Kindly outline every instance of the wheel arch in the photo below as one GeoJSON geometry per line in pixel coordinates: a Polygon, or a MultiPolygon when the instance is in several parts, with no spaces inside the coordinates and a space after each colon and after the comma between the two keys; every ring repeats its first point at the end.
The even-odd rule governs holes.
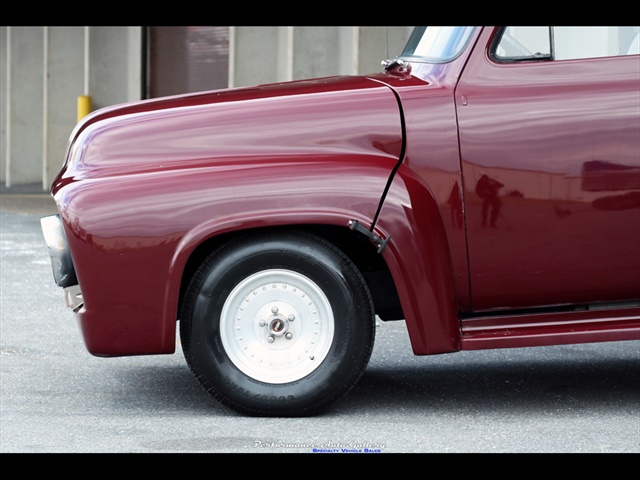
{"type": "MultiPolygon", "coordinates": [[[[459,350],[459,328],[455,303],[452,268],[446,233],[437,203],[430,190],[407,169],[401,169],[390,189],[374,232],[382,238],[390,241],[380,254],[367,237],[349,228],[349,219],[345,212],[327,213],[296,217],[280,212],[274,212],[254,218],[220,220],[200,226],[184,237],[173,258],[166,294],[165,327],[175,333],[175,323],[178,318],[182,299],[190,278],[205,257],[218,246],[238,236],[270,230],[284,230],[297,229],[313,233],[337,246],[354,262],[364,276],[373,297],[376,313],[382,320],[405,320],[415,355],[450,352],[459,350]]],[[[364,225],[371,225],[371,219],[355,218],[364,225]]]]}
{"type": "Polygon", "coordinates": [[[175,322],[178,318],[185,292],[192,276],[207,256],[221,245],[236,238],[266,231],[283,231],[297,230],[311,233],[335,245],[347,255],[364,276],[374,301],[376,313],[382,320],[400,320],[404,318],[399,298],[389,269],[384,259],[366,237],[348,228],[348,219],[344,215],[315,217],[314,222],[306,221],[293,222],[274,213],[270,216],[263,216],[260,223],[245,218],[245,223],[230,222],[226,225],[218,221],[213,224],[195,229],[183,239],[172,260],[166,294],[165,325],[168,335],[172,330],[175,336],[175,322]]]}

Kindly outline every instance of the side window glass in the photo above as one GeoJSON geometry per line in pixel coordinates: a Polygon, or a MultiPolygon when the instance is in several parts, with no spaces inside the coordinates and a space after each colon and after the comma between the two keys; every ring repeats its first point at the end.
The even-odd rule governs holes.
{"type": "Polygon", "coordinates": [[[572,26],[570,27],[553,27],[554,49],[554,60],[564,60],[630,55],[640,53],[640,27],[634,26],[572,26]]]}
{"type": "Polygon", "coordinates": [[[603,57],[635,55],[640,54],[640,26],[569,26],[541,27],[511,26],[504,28],[494,44],[493,53],[494,59],[500,62],[516,62],[542,60],[568,60],[603,57]]]}
{"type": "Polygon", "coordinates": [[[498,41],[494,51],[494,57],[499,61],[504,61],[508,62],[515,61],[547,60],[551,59],[551,49],[550,32],[549,27],[527,26],[512,26],[510,27],[505,27],[498,41]]]}

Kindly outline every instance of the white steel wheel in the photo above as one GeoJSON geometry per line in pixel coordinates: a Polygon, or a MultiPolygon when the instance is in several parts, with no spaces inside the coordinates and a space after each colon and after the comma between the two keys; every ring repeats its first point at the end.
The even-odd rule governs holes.
{"type": "Polygon", "coordinates": [[[356,383],[366,368],[374,342],[374,318],[373,303],[364,278],[350,259],[332,244],[311,234],[291,231],[262,233],[240,237],[221,246],[207,257],[194,274],[186,289],[180,314],[180,336],[184,355],[195,376],[208,393],[223,404],[241,413],[256,416],[306,416],[319,413],[344,396],[356,383]]]}
{"type": "Polygon", "coordinates": [[[328,354],[334,334],[334,318],[330,303],[323,291],[313,281],[297,272],[279,269],[259,272],[241,281],[232,291],[224,304],[220,319],[220,335],[225,351],[235,366],[248,376],[260,381],[279,384],[295,381],[309,374],[319,366],[328,354]]]}

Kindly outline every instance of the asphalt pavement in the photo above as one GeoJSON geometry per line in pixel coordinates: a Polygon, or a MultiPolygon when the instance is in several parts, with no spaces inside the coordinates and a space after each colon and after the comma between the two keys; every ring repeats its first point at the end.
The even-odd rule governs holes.
{"type": "Polygon", "coordinates": [[[3,184],[0,184],[0,209],[17,213],[38,214],[48,214],[57,212],[54,200],[48,191],[43,189],[42,185],[36,185],[30,184],[11,187],[7,187],[3,184]]]}

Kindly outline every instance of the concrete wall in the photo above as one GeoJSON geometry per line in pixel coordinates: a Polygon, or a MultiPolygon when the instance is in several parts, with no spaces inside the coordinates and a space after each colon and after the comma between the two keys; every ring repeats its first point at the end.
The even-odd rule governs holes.
{"type": "Polygon", "coordinates": [[[91,27],[89,45],[89,94],[93,100],[92,105],[95,109],[119,103],[137,100],[141,98],[143,89],[141,84],[143,68],[142,61],[142,39],[143,31],[141,27],[91,27]]]}
{"type": "Polygon", "coordinates": [[[77,121],[77,104],[79,95],[90,95],[94,109],[141,98],[142,55],[142,27],[20,27],[2,26],[0,30],[0,124],[0,181],[7,187],[24,184],[40,184],[45,191],[61,167],[68,137],[77,121]]]}
{"type": "Polygon", "coordinates": [[[293,35],[293,27],[231,27],[230,38],[229,87],[234,87],[291,80],[291,63],[290,52],[293,35]]]}
{"type": "Polygon", "coordinates": [[[3,155],[2,172],[7,182],[16,177],[26,183],[38,182],[42,178],[43,126],[43,32],[42,27],[21,27],[12,29],[8,52],[3,57],[16,68],[8,68],[7,64],[3,70],[3,95],[2,99],[3,115],[3,150],[10,149],[8,153],[17,159],[9,170],[6,166],[6,160],[3,155]],[[6,127],[11,128],[5,132],[6,127]]]}
{"type": "MultiPolygon", "coordinates": [[[[62,165],[68,136],[77,120],[77,97],[85,93],[83,80],[84,62],[83,52],[84,34],[84,28],[71,28],[49,27],[49,57],[46,89],[48,90],[45,115],[48,132],[42,136],[46,144],[46,149],[43,153],[43,175],[38,181],[42,182],[43,188],[47,188],[62,165]]],[[[11,166],[12,171],[21,161],[20,155],[22,144],[12,145],[11,166]]],[[[12,183],[20,183],[23,179],[17,175],[10,174],[12,183]]]]}
{"type": "Polygon", "coordinates": [[[345,75],[377,72],[381,70],[381,62],[400,53],[414,27],[395,27],[341,26],[319,27],[274,27],[232,27],[231,36],[229,86],[245,86],[257,84],[336,75],[345,75]]]}
{"type": "MultiPolygon", "coordinates": [[[[68,137],[77,121],[79,95],[90,95],[93,109],[140,99],[143,95],[142,77],[144,70],[143,39],[144,29],[138,26],[94,27],[22,27],[0,26],[0,183],[9,188],[21,185],[39,185],[46,191],[61,166],[68,137]]],[[[325,76],[379,72],[381,68],[380,61],[399,54],[413,27],[372,27],[350,26],[302,27],[230,27],[229,87],[233,87],[325,76]]]]}

